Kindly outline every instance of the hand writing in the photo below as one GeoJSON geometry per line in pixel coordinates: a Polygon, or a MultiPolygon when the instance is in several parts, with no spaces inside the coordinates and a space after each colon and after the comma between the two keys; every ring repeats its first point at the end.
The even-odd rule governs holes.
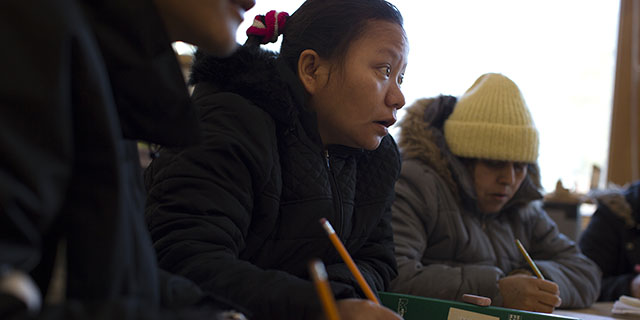
{"type": "Polygon", "coordinates": [[[550,313],[561,304],[561,299],[559,296],[559,289],[556,283],[546,280],[539,279],[535,277],[524,275],[512,275],[500,279],[498,283],[500,291],[503,297],[503,306],[509,308],[540,312],[550,313]]]}

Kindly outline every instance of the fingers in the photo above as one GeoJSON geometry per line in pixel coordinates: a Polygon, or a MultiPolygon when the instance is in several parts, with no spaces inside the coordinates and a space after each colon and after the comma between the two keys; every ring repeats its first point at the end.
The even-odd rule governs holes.
{"type": "Polygon", "coordinates": [[[504,299],[503,303],[505,307],[531,311],[549,313],[553,312],[556,307],[560,306],[561,302],[559,295],[559,286],[554,282],[521,275],[515,275],[506,277],[500,280],[498,284],[504,299]]]}
{"type": "Polygon", "coordinates": [[[540,294],[538,298],[538,302],[542,304],[547,305],[554,308],[560,306],[562,301],[560,297],[557,295],[551,294],[544,292],[540,294]]]}
{"type": "Polygon", "coordinates": [[[539,305],[536,311],[540,312],[551,313],[557,307],[561,305],[562,301],[559,295],[559,288],[557,284],[551,281],[545,280],[537,279],[536,283],[540,292],[538,299],[539,305]]]}
{"type": "Polygon", "coordinates": [[[542,291],[550,293],[555,295],[559,295],[559,288],[557,284],[548,280],[536,279],[535,278],[537,287],[542,291]]]}

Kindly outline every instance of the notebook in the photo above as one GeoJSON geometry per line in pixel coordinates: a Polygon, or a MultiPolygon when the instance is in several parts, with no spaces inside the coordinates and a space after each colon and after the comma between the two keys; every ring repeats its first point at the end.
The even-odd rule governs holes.
{"type": "Polygon", "coordinates": [[[489,306],[484,307],[462,302],[430,298],[386,292],[379,292],[380,302],[385,306],[396,312],[406,320],[579,320],[576,318],[544,313],[532,312],[520,310],[489,306]]]}

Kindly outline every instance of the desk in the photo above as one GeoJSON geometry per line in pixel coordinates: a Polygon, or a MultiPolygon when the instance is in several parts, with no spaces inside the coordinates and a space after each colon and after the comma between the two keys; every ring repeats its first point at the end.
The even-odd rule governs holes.
{"type": "Polygon", "coordinates": [[[598,302],[594,304],[589,308],[583,309],[555,310],[553,314],[568,316],[578,318],[585,320],[594,320],[617,319],[625,319],[623,320],[632,319],[639,319],[639,316],[629,315],[620,315],[616,314],[614,315],[611,311],[614,302],[598,302]]]}

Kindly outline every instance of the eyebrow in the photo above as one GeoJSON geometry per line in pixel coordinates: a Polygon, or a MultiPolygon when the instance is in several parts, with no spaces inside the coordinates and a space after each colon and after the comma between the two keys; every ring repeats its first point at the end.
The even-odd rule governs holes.
{"type": "Polygon", "coordinates": [[[392,49],[388,46],[384,46],[386,47],[381,48],[376,51],[376,54],[387,54],[391,56],[394,60],[399,61],[400,59],[400,55],[397,51],[392,49]]]}

